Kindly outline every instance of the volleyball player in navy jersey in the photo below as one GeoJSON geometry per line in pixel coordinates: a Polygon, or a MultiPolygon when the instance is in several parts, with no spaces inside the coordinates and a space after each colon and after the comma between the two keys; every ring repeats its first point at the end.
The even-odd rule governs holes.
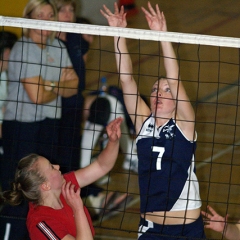
{"type": "MultiPolygon", "coordinates": [[[[133,77],[132,66],[132,62],[127,50],[126,39],[115,37],[114,41],[117,65],[124,95],[125,104],[132,121],[135,125],[137,135],[137,145],[139,165],[140,207],[141,215],[138,238],[142,239],[180,239],[177,237],[198,238],[205,238],[203,222],[200,212],[201,204],[198,181],[195,173],[194,156],[196,147],[195,114],[180,78],[179,73],[179,68],[171,42],[161,42],[166,76],[159,79],[153,84],[152,91],[150,97],[150,109],[140,96],[136,83],[133,77]]],[[[167,31],[167,26],[164,14],[160,10],[157,4],[155,10],[148,1],[148,10],[142,7],[142,9],[151,30],[160,31],[167,31]]],[[[127,27],[126,14],[122,6],[119,11],[117,4],[115,3],[114,14],[104,5],[101,11],[102,15],[107,19],[110,26],[115,27],[127,27]]]]}

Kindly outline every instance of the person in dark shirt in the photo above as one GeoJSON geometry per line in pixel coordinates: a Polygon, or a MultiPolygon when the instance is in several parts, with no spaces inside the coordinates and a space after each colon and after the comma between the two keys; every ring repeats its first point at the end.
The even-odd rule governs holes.
{"type": "MultiPolygon", "coordinates": [[[[73,33],[59,32],[57,36],[64,44],[66,47],[74,68],[79,78],[78,91],[74,96],[68,98],[62,97],[62,110],[61,125],[60,140],[59,144],[60,148],[60,165],[63,173],[71,171],[79,168],[80,153],[81,137],[81,128],[83,108],[84,98],[82,93],[85,89],[85,72],[86,74],[85,64],[86,58],[90,43],[92,42],[92,36],[73,33]]],[[[81,198],[88,197],[93,208],[94,218],[98,218],[101,214],[101,210],[106,207],[112,206],[113,209],[120,207],[127,197],[126,193],[122,194],[113,192],[106,193],[103,189],[95,184],[91,184],[86,187],[81,189],[81,198]]],[[[76,18],[76,4],[75,0],[55,0],[58,13],[58,20],[62,22],[82,22],[86,23],[87,20],[76,18]]]]}

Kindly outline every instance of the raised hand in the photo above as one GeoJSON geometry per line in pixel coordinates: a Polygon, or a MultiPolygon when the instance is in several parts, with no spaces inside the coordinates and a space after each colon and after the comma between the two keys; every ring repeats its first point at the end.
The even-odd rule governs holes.
{"type": "Polygon", "coordinates": [[[119,140],[121,136],[121,133],[120,126],[123,120],[121,117],[118,118],[110,122],[106,128],[107,133],[109,138],[110,139],[108,140],[113,142],[119,140]]]}
{"type": "Polygon", "coordinates": [[[156,10],[154,10],[154,9],[150,3],[149,1],[148,4],[148,9],[150,10],[147,10],[143,7],[141,7],[142,10],[145,15],[145,17],[148,23],[150,29],[152,30],[163,31],[167,31],[167,26],[165,17],[163,13],[164,12],[161,12],[159,7],[157,3],[156,6],[156,10]]]}
{"type": "Polygon", "coordinates": [[[114,13],[111,12],[106,6],[107,5],[103,5],[104,10],[102,10],[100,9],[101,14],[107,19],[109,26],[116,27],[123,27],[123,28],[127,26],[126,15],[126,13],[124,13],[124,8],[125,7],[121,6],[120,11],[119,11],[117,3],[115,1],[114,6],[114,13]]]}
{"type": "Polygon", "coordinates": [[[204,212],[206,211],[201,211],[202,214],[204,219],[205,224],[205,228],[208,228],[218,232],[223,232],[227,223],[228,215],[225,217],[220,216],[212,207],[209,206],[207,207],[210,213],[204,212]]]}

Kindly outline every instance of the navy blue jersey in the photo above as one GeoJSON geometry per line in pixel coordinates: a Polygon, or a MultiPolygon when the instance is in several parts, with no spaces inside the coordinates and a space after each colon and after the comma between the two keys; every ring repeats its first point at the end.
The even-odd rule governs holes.
{"type": "Polygon", "coordinates": [[[71,33],[67,33],[67,41],[63,41],[66,46],[69,56],[72,62],[73,67],[79,79],[78,92],[76,95],[66,98],[62,98],[62,103],[63,113],[64,115],[66,110],[66,114],[69,114],[68,110],[71,110],[72,108],[76,108],[80,109],[80,115],[81,113],[84,99],[82,95],[82,93],[85,89],[85,63],[83,57],[85,53],[89,50],[89,43],[83,38],[81,34],[71,33]]]}
{"type": "Polygon", "coordinates": [[[83,57],[86,52],[88,51],[89,45],[83,38],[81,34],[71,33],[67,33],[66,40],[64,43],[66,47],[74,69],[79,79],[78,89],[77,94],[70,97],[62,97],[62,105],[61,128],[59,139],[59,146],[61,146],[60,152],[58,158],[62,161],[61,168],[63,173],[68,172],[72,170],[78,169],[79,165],[80,153],[79,149],[80,143],[80,136],[82,116],[83,107],[84,99],[82,93],[85,89],[85,65],[83,57]],[[71,162],[68,160],[71,159],[71,162]]]}
{"type": "Polygon", "coordinates": [[[158,129],[155,125],[155,120],[153,116],[151,116],[144,122],[137,139],[137,147],[139,163],[139,180],[141,204],[141,213],[157,211],[172,211],[196,209],[201,206],[201,202],[199,194],[199,186],[197,178],[195,174],[194,159],[194,155],[196,147],[196,141],[192,142],[185,138],[185,137],[173,119],[171,119],[158,129]]]}

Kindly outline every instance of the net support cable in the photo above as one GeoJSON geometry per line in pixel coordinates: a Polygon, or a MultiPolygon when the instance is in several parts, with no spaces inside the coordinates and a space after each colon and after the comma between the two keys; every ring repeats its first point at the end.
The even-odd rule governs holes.
{"type": "Polygon", "coordinates": [[[68,23],[64,22],[40,20],[21,18],[0,16],[0,26],[16,27],[36,29],[53,31],[70,32],[95,35],[101,36],[122,37],[132,39],[148,40],[159,41],[168,41],[177,43],[194,44],[207,45],[212,46],[225,47],[240,48],[240,38],[226,37],[214,36],[210,35],[192,34],[173,32],[162,32],[150,30],[137,29],[133,28],[125,28],[105,26],[74,23],[68,23]]]}

